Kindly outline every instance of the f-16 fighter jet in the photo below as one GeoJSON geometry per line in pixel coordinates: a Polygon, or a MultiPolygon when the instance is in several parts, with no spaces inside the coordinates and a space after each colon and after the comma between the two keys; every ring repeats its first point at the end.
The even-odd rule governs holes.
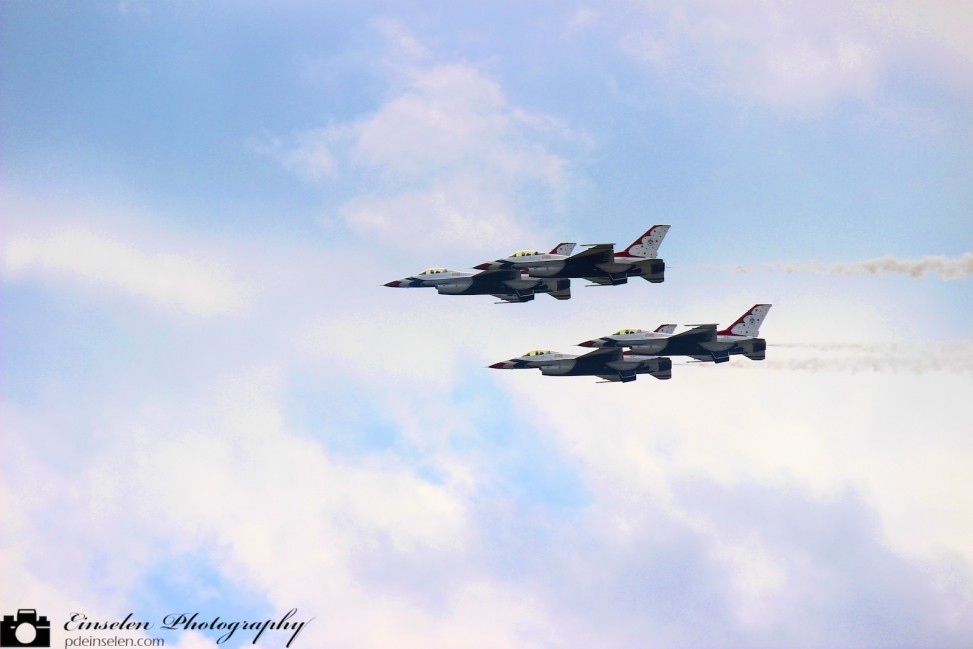
{"type": "Polygon", "coordinates": [[[718,330],[715,324],[692,325],[692,329],[676,334],[660,332],[647,332],[637,329],[623,329],[612,335],[579,343],[584,347],[611,348],[630,348],[634,354],[667,356],[690,356],[699,361],[721,363],[729,360],[730,355],[741,354],[752,360],[761,360],[765,359],[766,341],[758,336],[760,326],[772,305],[766,304],[756,304],[726,329],[718,330]]]}
{"type": "Polygon", "coordinates": [[[649,374],[660,380],[671,379],[671,359],[652,357],[623,352],[621,348],[605,348],[592,351],[582,355],[573,355],[543,350],[535,350],[513,359],[492,364],[489,368],[502,369],[519,369],[538,368],[543,375],[556,376],[597,376],[609,382],[628,382],[636,380],[638,374],[649,374]]]}
{"type": "Polygon", "coordinates": [[[619,252],[614,252],[614,244],[592,244],[585,250],[576,254],[558,252],[558,248],[547,254],[532,250],[517,251],[508,257],[480,264],[474,267],[483,270],[513,268],[526,269],[530,276],[542,278],[585,278],[597,285],[615,285],[627,283],[629,277],[641,277],[652,283],[660,283],[664,281],[665,261],[656,258],[658,249],[670,226],[666,225],[655,225],[624,250],[619,252]]]}
{"type": "Polygon", "coordinates": [[[491,270],[475,273],[469,273],[440,268],[429,268],[413,276],[388,282],[383,286],[404,288],[425,287],[434,287],[440,294],[451,295],[492,295],[506,302],[515,303],[531,301],[536,293],[547,293],[558,300],[566,300],[571,298],[569,279],[546,279],[527,277],[519,269],[491,270]]]}

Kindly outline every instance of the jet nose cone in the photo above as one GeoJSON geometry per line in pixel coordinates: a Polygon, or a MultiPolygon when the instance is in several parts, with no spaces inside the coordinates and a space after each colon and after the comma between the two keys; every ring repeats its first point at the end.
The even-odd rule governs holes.
{"type": "Polygon", "coordinates": [[[396,280],[385,283],[384,286],[389,287],[398,287],[402,284],[401,280],[396,280]]]}
{"type": "Polygon", "coordinates": [[[506,365],[506,362],[498,362],[490,365],[489,364],[489,368],[498,369],[504,369],[506,365]]]}
{"type": "Polygon", "coordinates": [[[595,347],[595,341],[593,340],[588,340],[578,344],[578,346],[585,347],[595,347]]]}
{"type": "Polygon", "coordinates": [[[475,269],[482,270],[488,270],[491,268],[491,264],[489,262],[485,262],[474,266],[475,269]]]}

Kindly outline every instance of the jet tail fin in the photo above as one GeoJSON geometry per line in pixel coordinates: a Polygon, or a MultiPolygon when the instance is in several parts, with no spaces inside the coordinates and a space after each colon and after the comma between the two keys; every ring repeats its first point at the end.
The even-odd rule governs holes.
{"type": "Polygon", "coordinates": [[[735,322],[725,329],[717,332],[720,335],[733,335],[740,336],[755,337],[759,335],[759,329],[763,321],[772,305],[768,304],[756,304],[739,318],[735,322]]]}
{"type": "Polygon", "coordinates": [[[654,225],[623,251],[616,253],[616,256],[627,257],[640,257],[653,259],[657,257],[658,249],[671,226],[669,225],[654,225]]]}
{"type": "Polygon", "coordinates": [[[560,243],[552,249],[549,254],[554,254],[566,256],[570,256],[577,244],[575,243],[560,243]]]}
{"type": "Polygon", "coordinates": [[[656,333],[674,334],[677,324],[662,324],[653,331],[656,333]]]}

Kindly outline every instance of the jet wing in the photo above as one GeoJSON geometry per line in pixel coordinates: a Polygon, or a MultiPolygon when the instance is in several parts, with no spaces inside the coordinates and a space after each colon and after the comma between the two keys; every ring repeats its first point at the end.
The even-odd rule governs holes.
{"type": "Polygon", "coordinates": [[[665,339],[666,344],[661,353],[667,356],[678,355],[684,355],[693,356],[699,354],[709,354],[709,351],[700,346],[702,343],[715,342],[716,338],[717,325],[712,324],[694,325],[692,329],[673,335],[665,339]]]}
{"type": "Polygon", "coordinates": [[[532,293],[527,294],[509,293],[505,294],[493,293],[493,296],[508,303],[521,303],[534,300],[534,294],[532,293]]]}
{"type": "Polygon", "coordinates": [[[709,353],[709,355],[701,355],[695,354],[690,356],[697,362],[707,362],[720,363],[727,362],[731,359],[729,353],[726,349],[721,351],[714,351],[709,353]]]}
{"type": "Polygon", "coordinates": [[[498,269],[496,270],[484,270],[469,277],[472,281],[471,290],[482,294],[510,293],[511,289],[505,282],[521,278],[521,274],[519,270],[511,269],[498,269]]]}
{"type": "Polygon", "coordinates": [[[521,289],[514,288],[508,282],[521,279],[523,273],[518,269],[496,269],[482,271],[471,276],[473,283],[471,289],[477,292],[488,293],[499,299],[509,303],[520,303],[534,300],[534,287],[521,289]]]}
{"type": "Polygon", "coordinates": [[[625,356],[620,348],[601,348],[575,359],[575,371],[582,373],[594,372],[600,377],[607,381],[625,383],[635,381],[638,373],[649,373],[658,379],[665,380],[671,378],[671,359],[652,356],[638,360],[631,360],[625,356]]]}
{"type": "Polygon", "coordinates": [[[715,340],[717,328],[717,324],[706,324],[702,325],[695,325],[692,329],[673,335],[667,339],[670,345],[674,343],[678,344],[704,342],[715,340]]]}
{"type": "Polygon", "coordinates": [[[496,269],[492,270],[485,270],[470,276],[475,285],[479,283],[507,281],[519,278],[521,274],[519,270],[509,269],[496,269]]]}
{"type": "Polygon", "coordinates": [[[614,253],[614,244],[595,244],[580,252],[570,256],[565,261],[568,263],[576,262],[595,263],[605,263],[613,261],[614,253]]]}
{"type": "Polygon", "coordinates": [[[565,274],[574,277],[585,277],[589,274],[600,276],[601,272],[596,265],[614,262],[614,244],[596,244],[563,260],[565,274]]]}
{"type": "Polygon", "coordinates": [[[620,360],[623,355],[621,348],[599,348],[575,358],[575,371],[583,373],[601,374],[607,367],[607,363],[620,360]]]}
{"type": "Polygon", "coordinates": [[[584,279],[597,285],[604,286],[610,286],[614,285],[618,283],[616,280],[614,283],[610,277],[585,277],[584,279]]]}

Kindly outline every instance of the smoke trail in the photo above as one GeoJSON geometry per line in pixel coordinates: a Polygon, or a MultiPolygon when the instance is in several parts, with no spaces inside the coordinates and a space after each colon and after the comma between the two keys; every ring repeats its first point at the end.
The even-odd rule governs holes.
{"type": "Polygon", "coordinates": [[[785,271],[789,273],[802,272],[824,275],[832,274],[848,276],[873,275],[907,275],[914,278],[920,278],[932,273],[945,280],[960,279],[973,273],[973,253],[968,252],[956,258],[948,258],[941,256],[927,256],[917,259],[900,259],[888,256],[863,261],[830,263],[817,261],[803,262],[784,262],[735,267],[734,272],[745,273],[767,270],[785,271]]]}
{"type": "MultiPolygon", "coordinates": [[[[959,374],[973,374],[973,341],[936,342],[905,342],[865,344],[835,343],[816,343],[768,348],[765,361],[749,362],[735,359],[725,366],[743,369],[799,370],[812,372],[893,373],[903,372],[912,373],[941,372],[959,374]],[[806,352],[814,352],[812,357],[806,352]]],[[[701,367],[713,364],[707,363],[697,365],[701,367]]]]}

